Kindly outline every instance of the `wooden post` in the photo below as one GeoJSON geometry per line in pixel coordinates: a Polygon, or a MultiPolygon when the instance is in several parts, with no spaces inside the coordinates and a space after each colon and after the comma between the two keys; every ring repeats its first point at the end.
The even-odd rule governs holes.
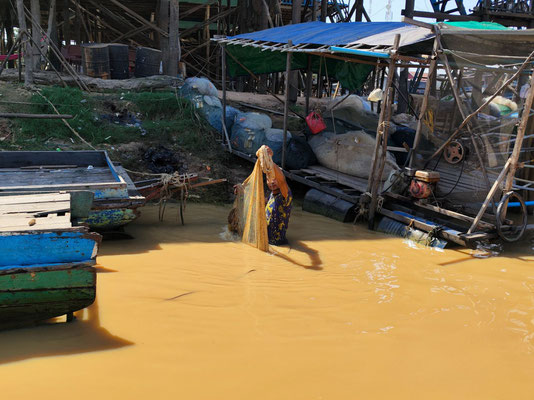
{"type": "Polygon", "coordinates": [[[423,98],[417,124],[415,136],[409,163],[409,168],[413,167],[416,157],[416,153],[419,142],[422,134],[423,124],[423,120],[428,108],[428,101],[430,93],[430,88],[432,83],[431,79],[435,76],[434,72],[436,69],[437,63],[437,59],[438,41],[435,37],[431,58],[432,56],[431,61],[429,66],[429,70],[423,98]]]}
{"type": "Polygon", "coordinates": [[[168,74],[174,77],[178,76],[178,65],[180,57],[180,46],[179,23],[179,0],[170,0],[169,27],[169,37],[168,41],[169,45],[169,57],[168,74]]]}
{"type": "Polygon", "coordinates": [[[31,0],[31,18],[32,26],[31,35],[34,43],[38,43],[32,46],[32,57],[27,60],[32,60],[32,66],[33,70],[40,70],[40,53],[38,49],[38,44],[40,44],[42,37],[40,33],[41,18],[40,5],[39,0],[31,0]]]}
{"type": "Polygon", "coordinates": [[[18,58],[17,62],[18,76],[18,82],[21,83],[22,81],[22,57],[23,55],[22,50],[23,46],[22,45],[22,41],[20,41],[18,47],[18,58]]]}
{"type": "MultiPolygon", "coordinates": [[[[204,30],[204,36],[203,40],[204,40],[206,44],[205,55],[207,63],[206,66],[206,76],[210,76],[210,64],[211,66],[210,57],[210,25],[209,23],[205,25],[204,30]]],[[[211,8],[210,4],[206,4],[205,15],[205,21],[209,21],[210,19],[211,8]]],[[[173,0],[176,1],[177,3],[177,0],[173,0]]]]}
{"type": "MultiPolygon", "coordinates": [[[[282,160],[282,169],[285,169],[286,159],[287,132],[287,127],[289,107],[289,77],[291,69],[291,65],[292,55],[291,51],[287,51],[286,64],[285,89],[284,113],[283,122],[283,137],[282,160]]],[[[288,50],[292,45],[292,40],[289,40],[287,46],[288,50]]]]}
{"type": "Polygon", "coordinates": [[[406,0],[405,3],[405,7],[402,13],[405,17],[409,18],[413,18],[415,0],[406,0]]]}
{"type": "Polygon", "coordinates": [[[306,83],[306,103],[305,101],[306,114],[307,116],[310,112],[310,98],[312,90],[313,83],[312,66],[312,62],[311,55],[307,55],[307,62],[306,83]]]}
{"type": "MultiPolygon", "coordinates": [[[[159,4],[158,23],[161,30],[168,32],[169,28],[169,4],[170,0],[160,0],[159,4]]],[[[159,37],[160,47],[162,54],[163,73],[168,74],[170,58],[169,53],[169,36],[166,36],[159,33],[159,37]]]]}
{"type": "Polygon", "coordinates": [[[227,146],[230,153],[232,152],[231,144],[228,132],[226,126],[226,107],[227,103],[226,92],[226,53],[225,44],[221,44],[221,52],[222,74],[222,130],[224,134],[223,141],[226,141],[227,146]]]}
{"type": "Polygon", "coordinates": [[[393,50],[390,57],[386,87],[385,91],[386,97],[381,110],[377,130],[375,147],[374,152],[374,156],[368,182],[368,189],[371,195],[371,202],[369,208],[369,216],[368,223],[370,229],[374,229],[374,220],[378,198],[378,189],[381,183],[382,175],[387,155],[387,137],[389,128],[389,124],[391,116],[391,106],[393,94],[392,87],[396,67],[397,53],[400,41],[400,34],[395,35],[393,50]],[[378,159],[380,155],[380,161],[378,159]],[[381,147],[382,151],[380,152],[381,147]]]}
{"type": "Polygon", "coordinates": [[[70,19],[69,4],[69,0],[64,0],[63,5],[63,40],[65,41],[65,45],[69,47],[71,40],[70,19]]]}
{"type": "MultiPolygon", "coordinates": [[[[24,54],[25,64],[25,72],[24,85],[29,86],[33,84],[33,75],[32,60],[31,56],[32,52],[31,41],[27,39],[25,46],[24,54]]],[[[23,0],[17,0],[17,11],[19,23],[19,35],[22,39],[23,35],[27,34],[27,28],[25,14],[24,5],[23,0]]],[[[19,65],[23,60],[19,58],[19,65]]],[[[20,49],[19,52],[20,55],[20,49]]]]}
{"type": "Polygon", "coordinates": [[[318,1],[320,0],[309,0],[312,1],[312,9],[311,20],[313,21],[317,21],[317,15],[318,1]]]}
{"type": "Polygon", "coordinates": [[[511,191],[513,184],[513,180],[518,166],[518,162],[523,141],[534,99],[534,72],[532,72],[530,80],[530,87],[523,109],[521,121],[517,131],[517,134],[514,146],[510,160],[511,160],[510,167],[505,185],[505,192],[511,191]]]}
{"type": "MultiPolygon", "coordinates": [[[[291,71],[289,77],[290,89],[289,87],[290,100],[292,103],[296,103],[298,96],[298,71],[291,71]]],[[[301,22],[301,11],[302,5],[301,1],[292,1],[292,24],[297,24],[301,22]]]]}
{"type": "Polygon", "coordinates": [[[326,20],[328,12],[328,0],[321,0],[320,20],[320,21],[325,22],[326,22],[326,20]]]}

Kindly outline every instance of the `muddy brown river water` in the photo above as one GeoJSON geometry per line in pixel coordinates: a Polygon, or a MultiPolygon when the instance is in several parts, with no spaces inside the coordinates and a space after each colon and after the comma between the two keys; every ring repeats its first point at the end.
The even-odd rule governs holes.
{"type": "Polygon", "coordinates": [[[228,241],[223,233],[228,208],[206,205],[187,205],[185,227],[176,222],[176,208],[167,209],[165,223],[157,222],[157,208],[144,208],[142,218],[126,229],[135,239],[104,242],[99,256],[97,301],[71,324],[55,321],[38,327],[0,333],[0,373],[2,399],[11,399],[403,399],[532,399],[534,391],[534,256],[530,242],[510,248],[498,257],[480,258],[486,254],[464,249],[440,251],[416,246],[400,239],[368,231],[362,226],[343,224],[294,209],[288,235],[292,246],[277,248],[277,254],[266,254],[238,242],[228,241]]]}

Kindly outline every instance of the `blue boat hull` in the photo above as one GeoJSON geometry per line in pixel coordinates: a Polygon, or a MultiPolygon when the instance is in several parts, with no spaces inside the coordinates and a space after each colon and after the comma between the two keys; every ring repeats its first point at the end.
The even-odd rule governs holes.
{"type": "Polygon", "coordinates": [[[21,266],[44,264],[51,264],[85,262],[92,260],[96,257],[97,252],[100,241],[100,235],[94,233],[90,233],[82,228],[78,230],[13,232],[0,233],[0,270],[21,266]]]}

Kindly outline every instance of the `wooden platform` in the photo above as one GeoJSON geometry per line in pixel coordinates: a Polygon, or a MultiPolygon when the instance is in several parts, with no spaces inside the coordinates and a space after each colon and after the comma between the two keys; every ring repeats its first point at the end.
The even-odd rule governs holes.
{"type": "MultiPolygon", "coordinates": [[[[359,204],[360,195],[367,190],[367,179],[357,177],[346,174],[318,165],[313,165],[306,168],[297,170],[283,171],[287,178],[336,197],[354,204],[359,204]]],[[[248,154],[232,149],[231,153],[236,155],[251,162],[255,162],[257,158],[248,154]]]]}
{"type": "Polygon", "coordinates": [[[66,229],[71,228],[70,199],[70,194],[66,193],[52,193],[48,194],[17,195],[11,196],[0,196],[0,232],[17,231],[26,231],[66,229]]]}

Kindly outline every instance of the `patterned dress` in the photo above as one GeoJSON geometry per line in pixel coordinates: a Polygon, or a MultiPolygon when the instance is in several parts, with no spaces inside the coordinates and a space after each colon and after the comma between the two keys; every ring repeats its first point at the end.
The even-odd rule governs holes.
{"type": "Polygon", "coordinates": [[[286,199],[281,193],[275,195],[271,193],[266,206],[266,213],[268,228],[268,235],[269,243],[273,245],[281,245],[287,243],[286,235],[292,206],[292,193],[288,188],[288,194],[286,199]]]}

